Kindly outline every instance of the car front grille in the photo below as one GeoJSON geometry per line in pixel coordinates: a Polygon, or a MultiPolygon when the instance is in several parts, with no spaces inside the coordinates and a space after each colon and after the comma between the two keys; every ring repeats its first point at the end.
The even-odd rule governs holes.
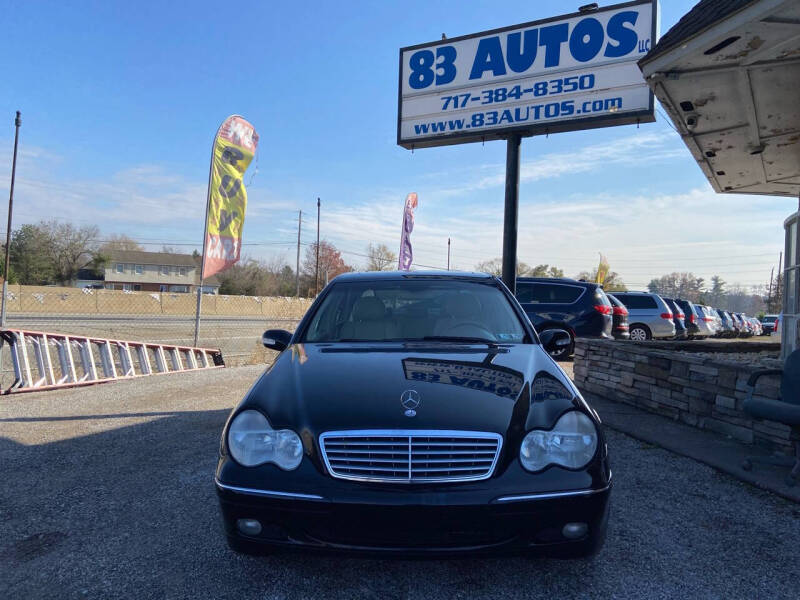
{"type": "Polygon", "coordinates": [[[491,476],[498,458],[502,444],[502,436],[494,433],[462,431],[384,430],[340,431],[323,433],[320,438],[323,459],[331,475],[341,479],[402,483],[447,482],[472,481],[485,479],[491,476]]]}

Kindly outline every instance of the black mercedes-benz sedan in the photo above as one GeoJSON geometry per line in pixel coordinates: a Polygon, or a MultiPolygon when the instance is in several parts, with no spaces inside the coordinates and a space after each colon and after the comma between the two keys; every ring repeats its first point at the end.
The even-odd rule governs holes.
{"type": "Polygon", "coordinates": [[[568,332],[553,329],[537,334],[516,299],[498,278],[481,274],[445,272],[350,273],[336,278],[321,293],[293,333],[275,329],[264,333],[263,344],[281,352],[232,412],[223,431],[215,480],[228,543],[235,551],[251,553],[290,548],[418,557],[461,554],[520,553],[579,556],[595,553],[604,541],[611,485],[607,448],[598,416],[548,353],[572,342],[568,332]]]}

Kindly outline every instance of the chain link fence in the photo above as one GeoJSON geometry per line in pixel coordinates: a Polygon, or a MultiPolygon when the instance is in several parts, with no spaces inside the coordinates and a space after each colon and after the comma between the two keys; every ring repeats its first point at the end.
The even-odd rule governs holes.
{"type": "MultiPolygon", "coordinates": [[[[12,328],[116,339],[187,345],[193,345],[196,303],[196,295],[188,293],[131,291],[61,287],[9,285],[6,301],[7,327],[12,328]]],[[[198,346],[220,348],[227,365],[263,364],[271,361],[275,353],[261,346],[261,335],[266,329],[279,328],[293,331],[311,303],[312,299],[279,297],[235,296],[204,294],[202,300],[198,346]]],[[[2,351],[2,385],[14,380],[9,351],[2,351]]]]}

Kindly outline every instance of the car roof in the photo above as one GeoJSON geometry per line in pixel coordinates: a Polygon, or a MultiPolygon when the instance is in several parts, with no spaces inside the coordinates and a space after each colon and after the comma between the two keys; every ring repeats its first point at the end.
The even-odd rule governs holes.
{"type": "Polygon", "coordinates": [[[404,280],[425,278],[448,279],[459,280],[468,279],[488,281],[496,278],[493,275],[485,273],[457,271],[428,270],[430,271],[386,271],[352,272],[344,273],[337,276],[334,280],[338,282],[351,281],[398,280],[396,281],[404,280]]]}
{"type": "Polygon", "coordinates": [[[562,278],[546,277],[518,277],[516,282],[531,283],[531,282],[538,283],[559,283],[583,286],[592,286],[599,287],[600,285],[595,282],[583,281],[572,278],[560,277],[562,278]]]}

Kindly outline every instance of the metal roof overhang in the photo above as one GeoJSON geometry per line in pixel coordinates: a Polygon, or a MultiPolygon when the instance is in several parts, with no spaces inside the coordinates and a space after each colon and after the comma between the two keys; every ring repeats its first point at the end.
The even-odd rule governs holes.
{"type": "Polygon", "coordinates": [[[725,193],[776,195],[795,197],[800,196],[800,2],[796,0],[760,0],[751,3],[661,52],[658,47],[638,63],[644,76],[716,192],[725,193]]]}

